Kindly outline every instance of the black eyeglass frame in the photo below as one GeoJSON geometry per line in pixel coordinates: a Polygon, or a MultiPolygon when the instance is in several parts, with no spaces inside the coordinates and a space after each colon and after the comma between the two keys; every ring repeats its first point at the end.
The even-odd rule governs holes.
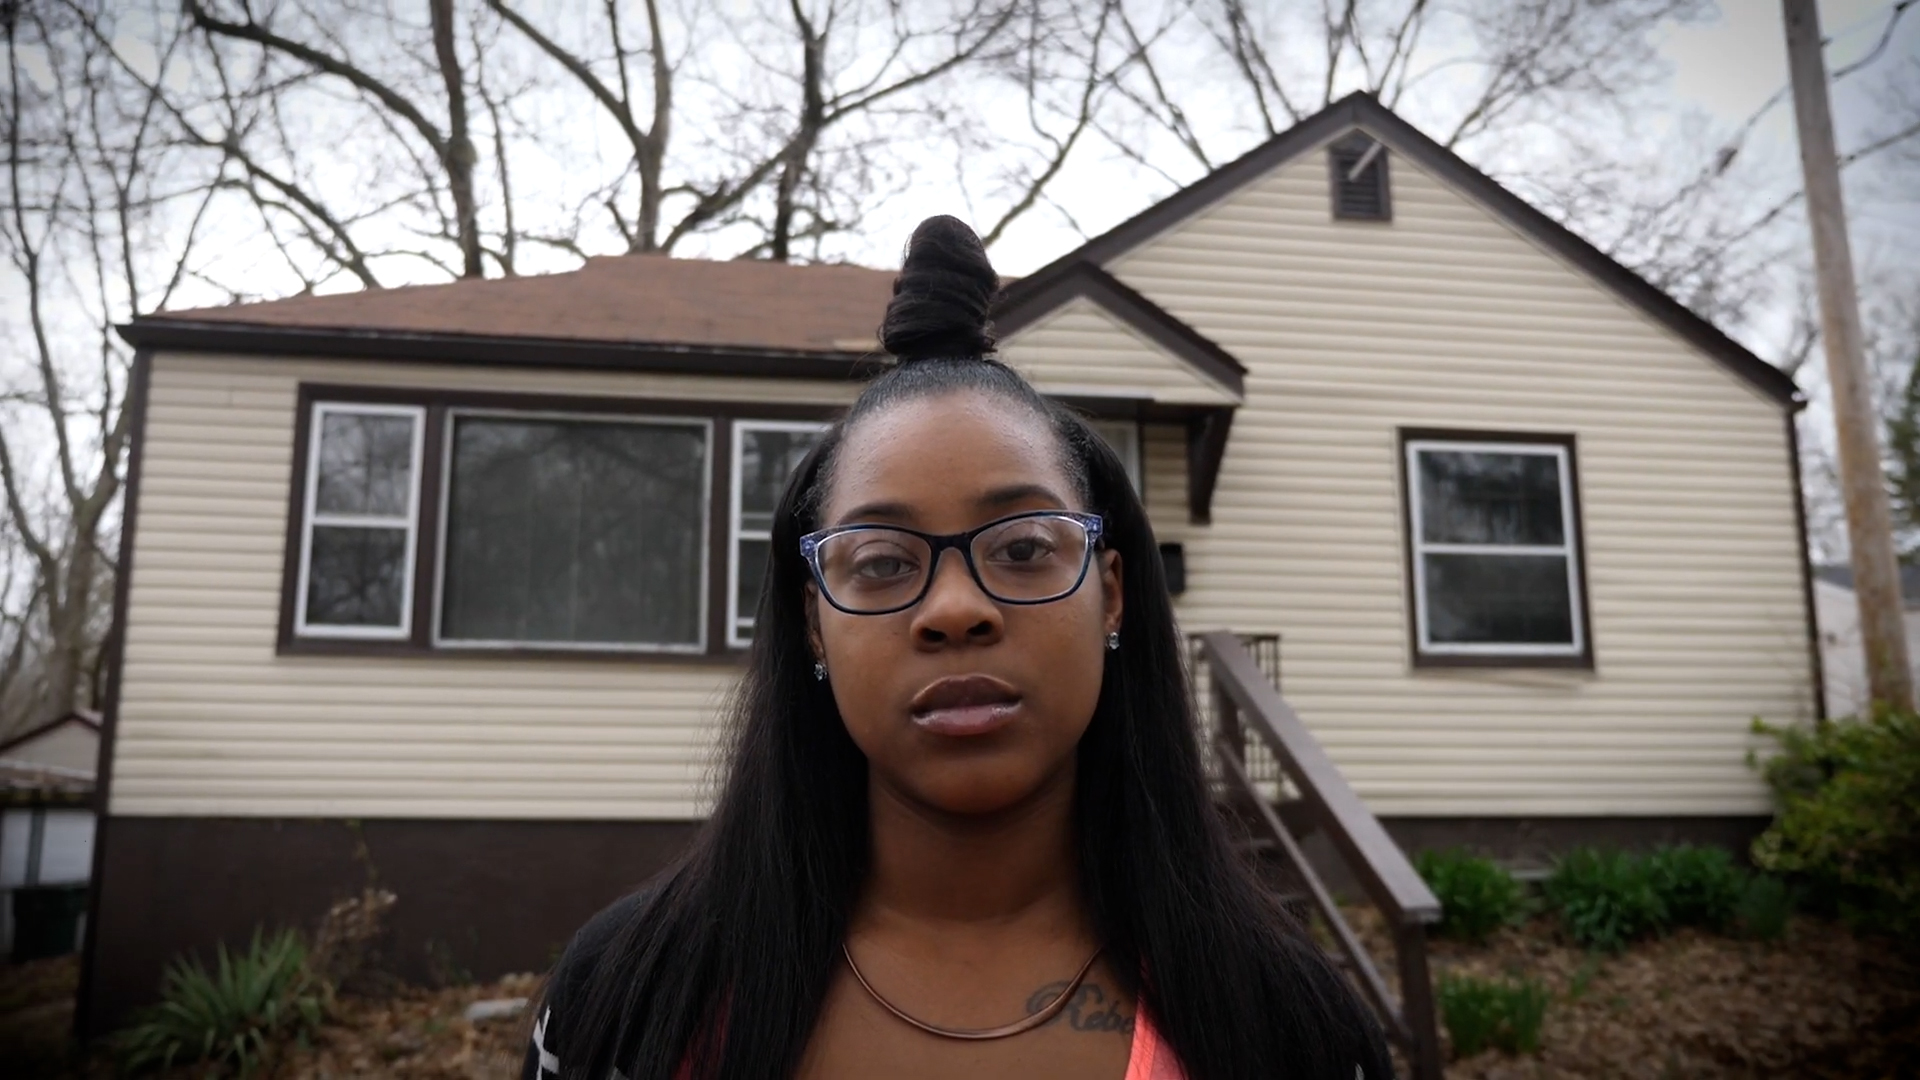
{"type": "Polygon", "coordinates": [[[1076,593],[1084,583],[1095,551],[1100,549],[1104,538],[1104,519],[1099,515],[1060,510],[1040,510],[1019,513],[997,519],[961,533],[938,535],[900,526],[871,523],[858,523],[832,527],[807,534],[800,539],[800,551],[822,595],[833,608],[850,615],[877,616],[897,613],[915,607],[930,592],[943,553],[950,548],[958,550],[972,578],[983,594],[998,603],[1022,606],[1033,606],[1062,600],[1076,593]],[[1039,517],[1063,518],[1080,525],[1088,536],[1081,567],[1072,585],[1056,595],[1041,599],[1010,599],[997,595],[984,581],[973,558],[971,544],[979,535],[1010,522],[1039,517]],[[820,547],[827,540],[846,533],[877,530],[900,532],[919,538],[928,544],[932,552],[930,565],[920,592],[908,602],[878,611],[855,610],[844,605],[834,598],[819,562],[820,547]]]}

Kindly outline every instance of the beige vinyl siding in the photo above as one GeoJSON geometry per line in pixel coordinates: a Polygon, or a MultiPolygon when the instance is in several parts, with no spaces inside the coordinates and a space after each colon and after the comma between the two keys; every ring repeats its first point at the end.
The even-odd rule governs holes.
{"type": "Polygon", "coordinates": [[[1001,356],[1040,390],[1059,395],[1117,396],[1179,404],[1235,404],[1239,399],[1228,389],[1203,376],[1187,364],[1139,336],[1107,312],[1084,298],[1073,300],[1039,322],[1012,335],[1000,346],[1001,356]]]}
{"type": "Polygon", "coordinates": [[[657,399],[846,403],[858,389],[854,384],[160,354],[154,358],[142,463],[110,811],[117,814],[563,818],[685,818],[700,814],[710,778],[718,717],[733,676],[726,665],[653,661],[294,656],[275,655],[297,391],[300,382],[657,399]]]}
{"type": "Polygon", "coordinates": [[[1234,354],[1249,370],[1245,405],[1236,414],[1208,527],[1186,522],[1183,459],[1178,429],[1147,429],[1148,501],[1160,538],[1187,544],[1188,590],[1177,605],[1185,627],[1282,633],[1284,691],[1374,811],[1387,814],[1733,814],[1765,811],[1763,789],[1744,763],[1750,717],[1793,720],[1811,715],[1812,685],[1791,468],[1782,407],[1400,156],[1392,160],[1392,223],[1332,221],[1323,155],[1303,156],[1117,260],[1108,270],[1234,354]],[[1574,434],[1596,670],[1412,669],[1397,433],[1402,426],[1574,434]]]}

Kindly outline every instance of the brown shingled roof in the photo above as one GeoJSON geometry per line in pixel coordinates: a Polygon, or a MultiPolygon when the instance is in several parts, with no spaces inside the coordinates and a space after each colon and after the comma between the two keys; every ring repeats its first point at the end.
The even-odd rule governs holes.
{"type": "Polygon", "coordinates": [[[454,282],[169,312],[150,319],[326,330],[388,331],[411,334],[449,334],[829,352],[857,352],[877,348],[875,333],[889,299],[893,272],[848,265],[797,265],[745,260],[721,262],[652,255],[593,257],[579,270],[549,275],[454,282]]]}

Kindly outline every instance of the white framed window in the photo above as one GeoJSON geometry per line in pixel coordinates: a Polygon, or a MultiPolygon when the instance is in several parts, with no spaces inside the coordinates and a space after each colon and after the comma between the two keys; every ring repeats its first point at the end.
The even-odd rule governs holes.
{"type": "Polygon", "coordinates": [[[310,419],[300,556],[295,594],[294,632],[308,638],[406,639],[411,634],[413,582],[419,515],[419,477],[423,446],[424,409],[417,406],[316,402],[310,419]]]}
{"type": "Polygon", "coordinates": [[[802,459],[817,445],[831,425],[819,422],[741,420],[732,423],[729,568],[727,582],[727,644],[740,648],[750,644],[771,547],[771,532],[775,510],[785,486],[802,459]]]}
{"type": "Polygon", "coordinates": [[[1088,425],[1102,437],[1121,459],[1136,493],[1143,493],[1141,469],[1140,427],[1138,422],[1131,420],[1089,420],[1088,425]]]}
{"type": "Polygon", "coordinates": [[[698,653],[706,649],[712,420],[699,418],[448,409],[443,447],[435,645],[444,648],[526,648],[698,653]]]}
{"type": "Polygon", "coordinates": [[[1571,441],[1421,437],[1407,436],[1404,444],[1417,660],[1576,661],[1589,656],[1571,441]]]}

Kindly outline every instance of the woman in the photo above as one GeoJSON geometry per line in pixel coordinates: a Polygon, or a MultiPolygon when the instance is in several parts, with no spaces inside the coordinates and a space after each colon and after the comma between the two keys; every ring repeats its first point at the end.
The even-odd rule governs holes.
{"type": "Polygon", "coordinates": [[[1121,463],[1086,424],[993,359],[986,315],[997,279],[976,236],[955,218],[935,217],[915,231],[880,336],[899,365],[875,379],[790,480],[774,519],[770,568],[748,669],[738,695],[729,773],[713,816],[687,855],[646,890],[618,902],[583,928],[559,963],[540,1009],[525,1076],[631,1080],[910,1077],[1242,1080],[1251,1077],[1387,1078],[1392,1072],[1377,1025],[1347,984],[1241,866],[1214,814],[1201,770],[1178,638],[1150,527],[1121,463]]]}

